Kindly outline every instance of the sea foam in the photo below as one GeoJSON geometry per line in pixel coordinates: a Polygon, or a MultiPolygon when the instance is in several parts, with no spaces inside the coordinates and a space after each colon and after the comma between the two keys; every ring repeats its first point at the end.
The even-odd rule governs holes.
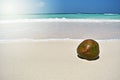
{"type": "MultiPolygon", "coordinates": [[[[10,20],[0,20],[0,23],[18,23],[23,22],[21,23],[26,22],[120,22],[120,20],[114,19],[74,19],[60,18],[50,18],[46,19],[24,19],[10,20]]],[[[108,15],[108,14],[107,13],[107,15],[108,15]]]]}

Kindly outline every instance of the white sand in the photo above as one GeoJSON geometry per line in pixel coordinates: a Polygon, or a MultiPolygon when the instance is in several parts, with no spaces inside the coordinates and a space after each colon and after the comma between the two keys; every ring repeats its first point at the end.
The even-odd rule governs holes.
{"type": "Polygon", "coordinates": [[[120,27],[120,20],[77,20],[71,19],[73,20],[67,19],[46,19],[44,20],[26,20],[0,21],[0,80],[120,80],[120,27]],[[97,60],[93,61],[89,61],[81,59],[77,57],[76,49],[79,44],[82,40],[87,38],[91,38],[94,39],[98,41],[100,45],[100,58],[97,60]]]}
{"type": "Polygon", "coordinates": [[[120,66],[120,40],[96,40],[99,42],[100,46],[100,57],[98,60],[92,61],[88,61],[77,57],[76,49],[79,44],[82,40],[64,40],[60,39],[62,40],[36,40],[10,41],[1,41],[0,44],[0,80],[119,80],[120,78],[120,70],[119,72],[120,66]]]}
{"type": "Polygon", "coordinates": [[[120,40],[120,20],[100,20],[78,19],[35,19],[29,20],[30,19],[26,20],[22,20],[4,21],[0,21],[0,40],[3,39],[19,39],[23,38],[32,39],[54,39],[58,38],[62,39],[66,38],[77,39],[91,38],[98,39],[114,39],[119,38],[120,40]]]}

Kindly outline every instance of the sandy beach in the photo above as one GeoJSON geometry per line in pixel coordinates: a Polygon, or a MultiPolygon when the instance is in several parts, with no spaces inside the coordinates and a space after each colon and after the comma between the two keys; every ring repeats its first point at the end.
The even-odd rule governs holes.
{"type": "Polygon", "coordinates": [[[69,40],[36,40],[12,41],[8,41],[0,42],[0,79],[3,80],[49,80],[81,80],[119,80],[120,78],[120,74],[119,70],[120,64],[120,57],[119,59],[120,53],[119,55],[120,49],[120,40],[97,40],[100,46],[100,58],[94,61],[88,61],[77,57],[76,49],[82,40],[71,40],[67,39],[69,40]]]}
{"type": "Polygon", "coordinates": [[[120,0],[0,0],[0,80],[120,80],[120,0]]]}
{"type": "Polygon", "coordinates": [[[48,21],[44,20],[40,21],[41,20],[35,21],[30,20],[22,21],[13,21],[9,22],[6,21],[0,22],[0,80],[119,80],[120,78],[120,71],[119,73],[120,65],[120,57],[119,59],[120,53],[120,22],[118,21],[114,21],[94,20],[90,21],[85,20],[71,21],[62,19],[61,21],[57,20],[48,21]],[[85,39],[87,39],[88,38],[94,39],[99,43],[100,47],[100,58],[96,60],[92,61],[88,61],[77,57],[76,49],[79,44],[85,39]]]}
{"type": "Polygon", "coordinates": [[[28,19],[22,20],[0,21],[0,40],[9,39],[24,39],[22,38],[29,39],[62,39],[66,38],[75,39],[83,39],[87,38],[102,39],[120,39],[120,20],[103,20],[85,19],[66,19],[62,18],[64,19],[28,19]]]}

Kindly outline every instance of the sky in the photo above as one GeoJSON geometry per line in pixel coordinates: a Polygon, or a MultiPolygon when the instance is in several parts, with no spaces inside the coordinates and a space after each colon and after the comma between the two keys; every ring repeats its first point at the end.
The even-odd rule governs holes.
{"type": "Polygon", "coordinates": [[[27,14],[34,13],[120,13],[120,0],[0,0],[0,14],[14,14],[14,13],[18,14],[22,14],[29,13],[27,14]]]}

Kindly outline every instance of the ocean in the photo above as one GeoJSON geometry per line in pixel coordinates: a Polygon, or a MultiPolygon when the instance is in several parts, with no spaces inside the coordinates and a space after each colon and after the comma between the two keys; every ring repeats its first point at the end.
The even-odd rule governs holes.
{"type": "Polygon", "coordinates": [[[48,14],[20,14],[14,15],[16,14],[12,15],[0,15],[0,20],[4,20],[8,19],[6,20],[10,19],[8,20],[15,19],[41,19],[56,18],[60,18],[75,19],[115,19],[120,20],[120,14],[81,14],[75,13],[77,14],[64,13],[66,14],[62,13],[52,13],[48,14]]]}

